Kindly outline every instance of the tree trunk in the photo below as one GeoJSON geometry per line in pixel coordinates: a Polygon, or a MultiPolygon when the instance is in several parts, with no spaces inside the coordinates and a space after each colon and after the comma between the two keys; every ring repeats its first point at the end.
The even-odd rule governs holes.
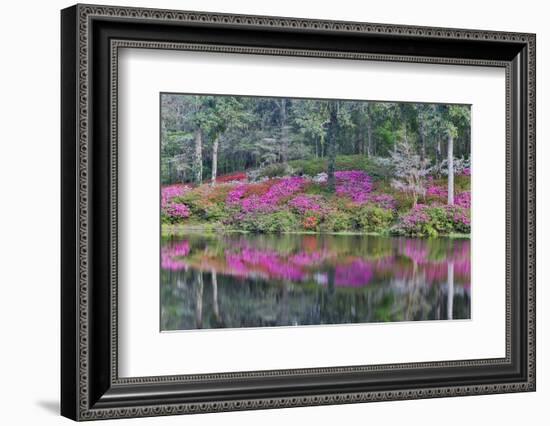
{"type": "Polygon", "coordinates": [[[453,137],[450,132],[448,135],[448,192],[448,204],[453,206],[454,202],[454,171],[453,158],[454,160],[453,151],[453,137]]]}
{"type": "Polygon", "coordinates": [[[338,105],[337,101],[335,101],[330,103],[330,115],[328,127],[327,143],[328,167],[328,178],[327,182],[330,191],[334,192],[336,187],[335,176],[336,143],[337,123],[338,118],[337,114],[338,110],[338,105]]]}
{"type": "Polygon", "coordinates": [[[373,153],[372,148],[373,150],[372,141],[372,120],[373,122],[371,115],[372,108],[371,108],[370,104],[368,104],[367,109],[368,113],[367,130],[367,137],[368,141],[367,148],[367,157],[371,157],[373,153]]]}
{"type": "Polygon", "coordinates": [[[426,141],[425,128],[425,124],[423,120],[421,120],[419,129],[421,144],[421,158],[423,162],[426,156],[426,141]]]}
{"type": "Polygon", "coordinates": [[[281,150],[281,158],[283,163],[286,163],[288,159],[288,129],[286,124],[287,118],[287,101],[284,97],[282,100],[281,98],[280,113],[281,137],[282,141],[281,150]]]}
{"type": "Polygon", "coordinates": [[[219,141],[219,137],[215,137],[214,141],[213,141],[212,162],[212,170],[211,185],[213,186],[217,185],[216,184],[218,161],[218,153],[219,141]]]}
{"type": "Polygon", "coordinates": [[[195,145],[194,162],[193,170],[194,172],[194,179],[196,184],[200,185],[202,182],[202,172],[203,174],[202,165],[202,132],[199,126],[195,132],[195,136],[194,141],[195,145]]]}
{"type": "Polygon", "coordinates": [[[315,146],[315,158],[319,158],[319,144],[318,137],[316,136],[314,136],[315,146]]]}

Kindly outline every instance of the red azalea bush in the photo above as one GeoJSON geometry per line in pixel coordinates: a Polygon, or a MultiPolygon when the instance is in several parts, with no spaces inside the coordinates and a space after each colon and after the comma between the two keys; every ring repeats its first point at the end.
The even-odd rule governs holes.
{"type": "Polygon", "coordinates": [[[234,173],[228,174],[216,177],[216,182],[221,183],[236,182],[245,181],[247,180],[247,176],[245,172],[236,172],[234,173]]]}

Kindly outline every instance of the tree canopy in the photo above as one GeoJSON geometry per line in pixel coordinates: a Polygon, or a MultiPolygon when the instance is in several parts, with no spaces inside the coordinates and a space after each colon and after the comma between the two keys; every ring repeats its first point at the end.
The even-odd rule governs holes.
{"type": "Polygon", "coordinates": [[[448,161],[449,138],[452,138],[452,157],[468,159],[470,154],[470,107],[466,105],[451,105],[420,103],[409,103],[264,97],[163,94],[161,98],[161,180],[163,184],[194,182],[198,183],[209,180],[215,183],[215,176],[264,167],[293,160],[327,158],[329,177],[335,156],[355,154],[371,157],[391,158],[403,143],[407,144],[423,162],[438,165],[448,161]]]}

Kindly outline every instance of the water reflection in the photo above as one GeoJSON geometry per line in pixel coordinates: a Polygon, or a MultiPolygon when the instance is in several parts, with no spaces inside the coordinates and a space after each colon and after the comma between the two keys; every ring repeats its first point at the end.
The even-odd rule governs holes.
{"type": "Polygon", "coordinates": [[[163,239],[161,251],[161,329],[168,330],[304,325],[454,319],[470,318],[470,241],[466,239],[453,239],[441,238],[432,240],[379,237],[360,235],[258,235],[224,234],[220,235],[190,235],[180,239],[163,239]]]}

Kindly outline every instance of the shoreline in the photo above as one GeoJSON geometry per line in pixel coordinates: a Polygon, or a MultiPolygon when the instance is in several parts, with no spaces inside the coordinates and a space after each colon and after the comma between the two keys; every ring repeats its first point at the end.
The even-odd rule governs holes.
{"type": "Polygon", "coordinates": [[[226,234],[263,235],[329,235],[352,236],[372,236],[390,238],[427,239],[447,238],[452,239],[471,239],[471,234],[461,234],[457,233],[447,234],[442,234],[432,237],[396,236],[388,233],[372,232],[346,231],[337,232],[331,231],[291,231],[276,233],[257,233],[244,230],[227,228],[220,224],[199,224],[193,225],[171,224],[161,224],[160,233],[161,237],[172,237],[197,234],[207,235],[226,234]]]}

